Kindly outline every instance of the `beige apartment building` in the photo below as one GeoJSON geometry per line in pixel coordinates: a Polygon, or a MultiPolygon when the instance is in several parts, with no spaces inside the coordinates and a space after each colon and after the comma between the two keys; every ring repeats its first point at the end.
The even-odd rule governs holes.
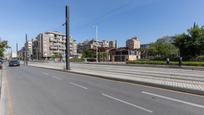
{"type": "Polygon", "coordinates": [[[83,51],[83,50],[87,49],[91,49],[95,50],[97,48],[117,48],[117,41],[111,41],[105,40],[97,41],[93,39],[91,40],[87,40],[83,42],[78,44],[77,49],[78,47],[78,53],[82,53],[83,51]]]}
{"type": "Polygon", "coordinates": [[[133,37],[131,38],[126,41],[126,47],[128,47],[128,49],[140,49],[140,42],[138,38],[137,37],[133,37]]]}
{"type": "MultiPolygon", "coordinates": [[[[54,56],[52,55],[58,55],[59,58],[64,58],[65,56],[65,52],[66,48],[65,45],[66,41],[66,37],[63,33],[57,32],[43,32],[45,33],[40,33],[33,42],[33,59],[40,59],[38,60],[48,59],[48,60],[54,56]]],[[[76,57],[77,55],[77,45],[74,39],[72,38],[70,38],[70,57],[76,57]]]]}

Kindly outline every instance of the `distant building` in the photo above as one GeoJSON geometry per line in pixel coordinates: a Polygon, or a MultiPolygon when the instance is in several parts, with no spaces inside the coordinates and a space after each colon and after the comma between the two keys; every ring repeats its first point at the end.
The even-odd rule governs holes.
{"type": "Polygon", "coordinates": [[[25,46],[21,48],[18,52],[18,56],[20,60],[24,60],[25,56],[25,46]]]}
{"type": "Polygon", "coordinates": [[[137,37],[133,37],[131,38],[126,41],[126,47],[129,49],[140,49],[140,42],[138,38],[137,37]]]}
{"type": "Polygon", "coordinates": [[[160,38],[156,41],[160,41],[158,40],[170,43],[174,43],[174,42],[176,38],[176,36],[164,36],[160,38]]]}
{"type": "Polygon", "coordinates": [[[39,59],[40,51],[39,53],[40,50],[38,46],[39,46],[39,43],[37,39],[34,39],[32,42],[32,50],[33,56],[32,54],[32,59],[39,59]]]}
{"type": "MultiPolygon", "coordinates": [[[[32,48],[33,54],[33,59],[37,59],[42,60],[47,59],[49,60],[54,55],[58,55],[58,57],[62,59],[63,58],[65,57],[65,49],[66,49],[65,45],[66,41],[66,37],[63,33],[57,32],[43,32],[45,33],[40,33],[33,42],[32,48]]],[[[74,38],[70,38],[70,57],[78,55],[77,54],[77,45],[75,41],[75,40],[72,39],[74,38]]]]}
{"type": "Polygon", "coordinates": [[[148,48],[150,45],[151,44],[141,44],[140,48],[148,48]]]}
{"type": "Polygon", "coordinates": [[[113,41],[109,41],[109,48],[117,48],[117,40],[113,41]]]}
{"type": "Polygon", "coordinates": [[[109,62],[122,62],[133,61],[137,60],[141,58],[141,53],[139,49],[130,49],[126,47],[116,48],[104,48],[102,47],[98,49],[99,53],[98,59],[100,63],[102,61],[109,62]]]}
{"type": "Polygon", "coordinates": [[[139,49],[130,49],[127,47],[124,47],[120,48],[114,49],[110,51],[110,57],[112,62],[120,62],[133,61],[137,60],[141,58],[141,53],[139,49]]]}
{"type": "Polygon", "coordinates": [[[32,41],[28,41],[27,47],[28,51],[28,58],[31,59],[32,59],[33,52],[32,47],[32,41]]]}
{"type": "Polygon", "coordinates": [[[109,41],[107,40],[97,41],[93,39],[91,40],[87,40],[81,43],[79,43],[77,47],[78,47],[78,53],[82,53],[83,51],[83,50],[87,49],[91,49],[96,50],[96,48],[117,48],[117,41],[109,41]]]}
{"type": "Polygon", "coordinates": [[[96,49],[97,43],[94,39],[93,39],[89,41],[87,40],[83,42],[78,44],[77,46],[78,50],[77,48],[77,53],[81,53],[86,49],[96,49]]]}

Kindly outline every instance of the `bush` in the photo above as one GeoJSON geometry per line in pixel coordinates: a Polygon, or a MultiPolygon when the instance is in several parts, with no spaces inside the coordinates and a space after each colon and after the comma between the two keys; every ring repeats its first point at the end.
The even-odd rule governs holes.
{"type": "MultiPolygon", "coordinates": [[[[161,65],[165,65],[166,63],[166,61],[143,61],[137,60],[139,61],[130,61],[126,63],[129,64],[150,64],[161,65]]],[[[182,61],[182,65],[191,66],[204,66],[204,62],[192,61],[184,61],[183,63],[182,61]]],[[[170,61],[170,65],[178,65],[178,61],[170,61]]]]}
{"type": "Polygon", "coordinates": [[[71,62],[81,62],[85,61],[81,58],[72,58],[68,60],[71,62]]]}
{"type": "Polygon", "coordinates": [[[149,61],[151,60],[147,61],[146,60],[142,61],[139,61],[141,60],[137,61],[130,61],[126,63],[131,64],[152,64],[163,65],[167,63],[164,61],[149,61]]]}
{"type": "Polygon", "coordinates": [[[193,62],[191,61],[190,61],[183,62],[183,65],[192,66],[204,66],[204,62],[195,62],[197,61],[193,62]]]}
{"type": "Polygon", "coordinates": [[[204,61],[204,55],[196,57],[196,61],[204,61]]]}

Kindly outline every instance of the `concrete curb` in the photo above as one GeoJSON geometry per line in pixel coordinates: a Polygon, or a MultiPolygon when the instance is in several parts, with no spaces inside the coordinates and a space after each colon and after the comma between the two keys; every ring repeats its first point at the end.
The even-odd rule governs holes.
{"type": "Polygon", "coordinates": [[[2,69],[1,74],[1,78],[2,76],[1,81],[1,92],[0,96],[1,94],[0,99],[0,115],[7,115],[6,112],[6,100],[7,102],[6,93],[6,85],[4,84],[6,84],[4,79],[5,79],[4,75],[2,74],[4,74],[2,69]]]}
{"type": "Polygon", "coordinates": [[[193,89],[186,88],[176,87],[170,86],[159,84],[152,83],[140,81],[126,79],[118,78],[109,77],[107,76],[97,75],[85,73],[76,72],[72,71],[68,71],[60,69],[49,68],[45,67],[40,67],[29,65],[29,66],[33,67],[46,69],[59,71],[64,72],[72,73],[76,74],[87,75],[89,76],[101,78],[110,80],[119,81],[131,83],[143,85],[150,86],[154,87],[167,89],[177,91],[188,93],[193,94],[204,96],[204,91],[193,89]]]}

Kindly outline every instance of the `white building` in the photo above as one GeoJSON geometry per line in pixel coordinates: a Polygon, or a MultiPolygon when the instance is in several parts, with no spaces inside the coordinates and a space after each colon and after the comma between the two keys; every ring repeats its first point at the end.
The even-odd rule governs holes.
{"type": "MultiPolygon", "coordinates": [[[[65,54],[66,46],[65,48],[66,42],[66,38],[65,34],[58,32],[43,32],[45,33],[40,33],[33,42],[33,58],[36,59],[49,59],[53,57],[53,55],[57,55],[60,58],[64,58],[65,54]]],[[[72,38],[70,38],[70,55],[71,57],[77,55],[77,45],[74,39],[72,38]]]]}

